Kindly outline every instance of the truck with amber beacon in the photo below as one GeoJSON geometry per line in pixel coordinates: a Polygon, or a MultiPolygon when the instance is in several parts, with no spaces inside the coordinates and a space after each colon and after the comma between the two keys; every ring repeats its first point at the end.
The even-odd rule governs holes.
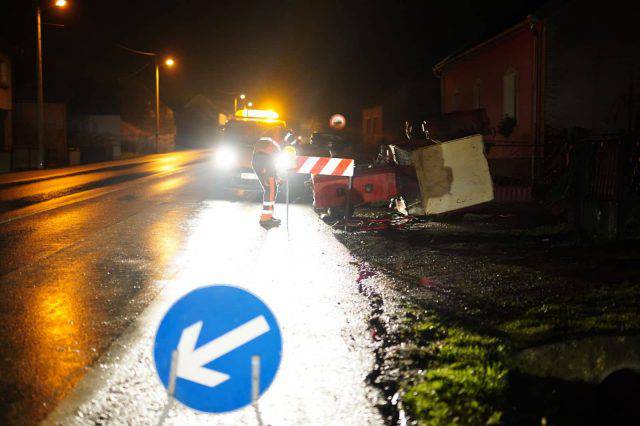
{"type": "Polygon", "coordinates": [[[241,196],[261,191],[259,182],[252,168],[251,163],[253,148],[256,141],[270,129],[278,128],[284,133],[286,129],[286,124],[274,110],[242,109],[235,112],[234,116],[225,123],[221,130],[220,135],[214,146],[214,162],[216,170],[216,186],[231,195],[241,196]]]}

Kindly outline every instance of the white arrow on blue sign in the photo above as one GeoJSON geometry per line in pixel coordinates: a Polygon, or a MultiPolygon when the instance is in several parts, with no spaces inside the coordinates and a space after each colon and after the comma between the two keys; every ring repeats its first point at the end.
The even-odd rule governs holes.
{"type": "Polygon", "coordinates": [[[280,364],[282,348],[281,333],[275,317],[264,303],[250,292],[231,286],[217,285],[196,289],[175,302],[161,321],[155,338],[154,357],[157,372],[164,386],[168,388],[173,351],[178,351],[174,397],[184,405],[203,412],[218,413],[227,412],[246,406],[252,402],[252,356],[260,356],[259,396],[265,392],[274,379],[280,364]]]}

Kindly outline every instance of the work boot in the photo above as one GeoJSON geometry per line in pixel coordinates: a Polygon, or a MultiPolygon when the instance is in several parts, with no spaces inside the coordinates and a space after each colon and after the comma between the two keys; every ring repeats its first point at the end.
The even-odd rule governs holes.
{"type": "Polygon", "coordinates": [[[281,220],[276,218],[269,218],[271,219],[262,220],[259,222],[262,227],[266,229],[270,229],[271,228],[280,226],[281,222],[281,220]]]}

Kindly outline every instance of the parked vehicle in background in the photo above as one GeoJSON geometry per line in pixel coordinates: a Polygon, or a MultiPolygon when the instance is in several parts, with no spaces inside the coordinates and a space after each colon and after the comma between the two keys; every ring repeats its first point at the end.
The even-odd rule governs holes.
{"type": "Polygon", "coordinates": [[[226,123],[221,130],[221,134],[214,147],[214,164],[216,168],[216,185],[225,192],[237,196],[243,196],[247,194],[255,194],[261,191],[260,185],[251,165],[251,161],[254,144],[264,133],[273,128],[280,128],[283,134],[286,133],[286,124],[275,111],[265,110],[255,110],[243,109],[236,112],[235,116],[226,123]]]}
{"type": "Polygon", "coordinates": [[[351,144],[342,136],[336,133],[330,132],[314,132],[310,139],[310,151],[314,151],[314,155],[316,154],[320,156],[339,157],[344,156],[351,151],[351,144]]]}

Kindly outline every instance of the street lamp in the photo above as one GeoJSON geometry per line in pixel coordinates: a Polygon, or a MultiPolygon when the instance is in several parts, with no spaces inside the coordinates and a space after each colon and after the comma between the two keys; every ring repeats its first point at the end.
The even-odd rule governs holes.
{"type": "MultiPolygon", "coordinates": [[[[160,77],[159,68],[158,55],[154,53],[153,55],[155,59],[155,116],[156,120],[155,131],[155,152],[158,153],[159,151],[159,142],[160,120],[160,97],[159,93],[160,89],[160,77]]],[[[175,63],[174,59],[168,57],[164,62],[165,66],[172,67],[176,64],[175,63]]]]}
{"type": "MultiPolygon", "coordinates": [[[[235,97],[234,100],[234,114],[238,109],[238,97],[235,97]]],[[[239,99],[243,101],[246,99],[246,95],[244,94],[240,94],[239,97],[239,99]]]]}
{"type": "MultiPolygon", "coordinates": [[[[154,52],[149,52],[132,49],[122,45],[118,45],[120,48],[136,54],[153,57],[155,66],[155,120],[155,152],[159,152],[159,142],[160,120],[160,97],[159,93],[160,89],[160,77],[159,68],[160,64],[158,60],[158,54],[154,52]]],[[[173,67],[175,64],[175,59],[169,57],[164,60],[164,65],[168,67],[173,67]]]]}
{"type": "Polygon", "coordinates": [[[248,102],[247,105],[250,109],[251,108],[253,107],[253,102],[248,102]]]}
{"type": "MultiPolygon", "coordinates": [[[[42,30],[42,8],[39,0],[36,4],[36,16],[37,50],[37,133],[38,155],[38,168],[40,169],[44,168],[45,151],[44,146],[44,100],[43,77],[42,30]]],[[[60,8],[67,6],[67,0],[56,0],[53,5],[60,8]]],[[[44,9],[48,9],[50,6],[44,9]]]]}

